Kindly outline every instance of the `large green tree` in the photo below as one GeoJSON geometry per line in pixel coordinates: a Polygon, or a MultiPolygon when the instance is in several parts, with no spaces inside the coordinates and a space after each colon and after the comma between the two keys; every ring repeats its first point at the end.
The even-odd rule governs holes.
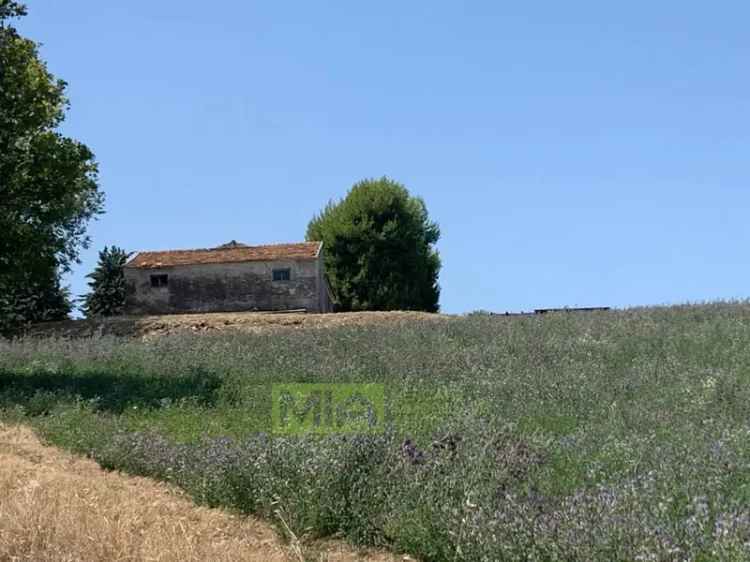
{"type": "Polygon", "coordinates": [[[11,0],[0,0],[0,331],[6,331],[17,324],[49,317],[45,295],[56,292],[65,297],[58,277],[77,261],[80,249],[87,246],[86,225],[91,218],[102,211],[103,197],[98,188],[97,167],[93,154],[85,145],[60,133],[58,129],[64,118],[68,103],[65,93],[66,83],[54,77],[40,58],[37,44],[19,34],[11,22],[26,13],[25,5],[11,0]]]}
{"type": "Polygon", "coordinates": [[[355,184],[343,200],[330,203],[309,223],[306,236],[308,240],[323,241],[326,273],[337,310],[420,310],[434,312],[439,309],[439,294],[438,277],[440,266],[439,256],[434,246],[440,235],[439,226],[430,220],[423,199],[410,195],[404,186],[384,176],[379,179],[368,179],[355,184]]]}
{"type": "Polygon", "coordinates": [[[86,317],[111,316],[122,314],[124,308],[126,296],[126,286],[123,268],[131,254],[116,246],[109,248],[105,246],[99,254],[98,264],[93,272],[87,275],[90,280],[89,284],[90,290],[88,294],[83,297],[83,304],[81,308],[86,317]]]}

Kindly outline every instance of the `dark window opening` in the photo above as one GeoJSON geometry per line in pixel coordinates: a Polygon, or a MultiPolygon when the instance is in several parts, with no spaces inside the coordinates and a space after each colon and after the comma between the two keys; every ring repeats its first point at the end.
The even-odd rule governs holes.
{"type": "Polygon", "coordinates": [[[273,269],[273,281],[290,281],[290,268],[284,269],[273,269]]]}
{"type": "Polygon", "coordinates": [[[150,277],[151,287],[157,288],[162,287],[168,287],[168,274],[160,274],[158,275],[151,275],[150,277]]]}

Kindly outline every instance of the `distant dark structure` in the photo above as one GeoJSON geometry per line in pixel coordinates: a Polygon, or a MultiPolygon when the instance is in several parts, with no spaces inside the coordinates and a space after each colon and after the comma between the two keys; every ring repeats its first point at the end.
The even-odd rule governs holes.
{"type": "Polygon", "coordinates": [[[536,309],[532,312],[516,312],[494,313],[490,314],[494,316],[530,316],[550,313],[569,312],[591,312],[608,311],[612,309],[609,307],[565,307],[563,308],[542,308],[536,309]]]}
{"type": "Polygon", "coordinates": [[[580,307],[570,308],[567,307],[563,308],[549,308],[535,309],[533,314],[543,314],[555,312],[586,312],[605,311],[609,311],[611,307],[580,307]]]}

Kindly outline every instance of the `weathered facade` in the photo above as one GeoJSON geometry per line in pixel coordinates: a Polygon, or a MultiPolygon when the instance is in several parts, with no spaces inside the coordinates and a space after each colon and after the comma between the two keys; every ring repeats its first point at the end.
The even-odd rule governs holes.
{"type": "Polygon", "coordinates": [[[127,289],[125,314],[156,314],[231,311],[276,311],[302,309],[311,312],[330,312],[332,307],[323,264],[322,242],[311,242],[257,246],[247,246],[233,241],[217,248],[194,250],[180,250],[138,253],[125,265],[124,272],[127,289]]]}

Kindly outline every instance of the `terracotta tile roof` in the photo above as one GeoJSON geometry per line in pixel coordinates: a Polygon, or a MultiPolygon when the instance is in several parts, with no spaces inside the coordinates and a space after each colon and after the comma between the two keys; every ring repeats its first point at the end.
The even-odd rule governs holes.
{"type": "Polygon", "coordinates": [[[236,243],[232,245],[226,245],[208,249],[200,249],[138,252],[124,267],[139,268],[153,268],[200,264],[227,263],[259,261],[295,260],[317,259],[323,242],[303,242],[301,243],[279,244],[256,246],[247,246],[236,243]]]}

